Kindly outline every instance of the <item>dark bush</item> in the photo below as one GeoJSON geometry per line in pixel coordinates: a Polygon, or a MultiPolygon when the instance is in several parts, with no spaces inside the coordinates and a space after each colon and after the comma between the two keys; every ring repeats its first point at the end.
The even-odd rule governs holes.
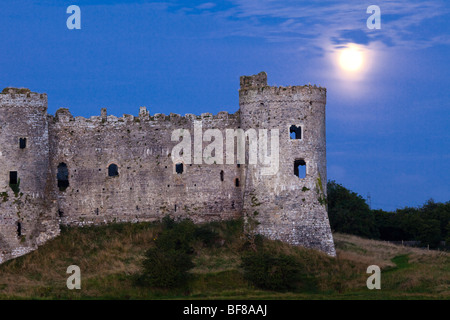
{"type": "Polygon", "coordinates": [[[155,247],[148,250],[145,255],[145,259],[143,262],[143,272],[137,279],[137,284],[160,288],[171,288],[182,287],[186,285],[189,278],[188,270],[194,267],[191,256],[193,252],[192,245],[195,238],[195,233],[196,227],[193,222],[189,220],[175,221],[169,217],[165,217],[162,222],[162,230],[155,239],[155,247]]]}
{"type": "Polygon", "coordinates": [[[196,227],[194,223],[190,220],[184,220],[177,222],[172,220],[166,219],[163,222],[163,231],[160,233],[155,241],[157,248],[167,251],[173,250],[189,254],[193,252],[192,245],[195,238],[195,233],[196,227]]]}
{"type": "Polygon", "coordinates": [[[157,248],[151,248],[146,253],[146,258],[143,263],[144,272],[138,279],[138,284],[161,288],[173,288],[185,286],[189,277],[187,271],[193,267],[194,265],[191,258],[188,254],[175,250],[161,250],[157,248]]]}
{"type": "Polygon", "coordinates": [[[195,239],[201,241],[203,245],[210,248],[218,244],[220,237],[218,233],[210,228],[209,226],[200,226],[195,229],[194,235],[195,239]]]}
{"type": "Polygon", "coordinates": [[[265,251],[259,251],[257,252],[249,253],[242,258],[242,266],[244,270],[244,277],[254,285],[259,288],[268,290],[281,291],[296,289],[299,279],[300,281],[301,271],[293,256],[282,254],[276,254],[265,251]]]}

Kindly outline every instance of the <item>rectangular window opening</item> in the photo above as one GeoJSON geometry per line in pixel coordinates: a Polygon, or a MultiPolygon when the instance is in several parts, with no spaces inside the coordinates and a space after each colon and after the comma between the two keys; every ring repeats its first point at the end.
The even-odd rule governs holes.
{"type": "Polygon", "coordinates": [[[291,125],[289,130],[290,134],[290,139],[302,139],[302,130],[301,126],[299,126],[291,125]]]}
{"type": "Polygon", "coordinates": [[[12,185],[17,185],[18,181],[18,176],[17,171],[10,171],[10,175],[9,184],[12,185]]]}
{"type": "Polygon", "coordinates": [[[21,222],[18,222],[17,225],[17,233],[18,237],[21,237],[22,235],[22,226],[21,222]]]}
{"type": "Polygon", "coordinates": [[[19,138],[19,143],[20,149],[25,149],[26,147],[26,140],[28,139],[24,138],[19,138]]]}
{"type": "Polygon", "coordinates": [[[294,175],[302,179],[306,177],[306,163],[303,159],[299,159],[294,161],[294,175]]]}
{"type": "Polygon", "coordinates": [[[177,174],[182,174],[184,170],[184,168],[183,163],[177,163],[175,167],[175,170],[177,174]]]}

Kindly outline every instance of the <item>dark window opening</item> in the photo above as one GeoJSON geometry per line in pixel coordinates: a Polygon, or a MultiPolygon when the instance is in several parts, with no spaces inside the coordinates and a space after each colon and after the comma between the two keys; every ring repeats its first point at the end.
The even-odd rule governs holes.
{"type": "Polygon", "coordinates": [[[304,160],[300,159],[299,160],[295,160],[294,165],[294,175],[302,179],[306,177],[306,163],[304,160]]]}
{"type": "Polygon", "coordinates": [[[177,174],[181,174],[183,173],[184,169],[183,163],[177,163],[175,167],[176,172],[177,174]]]}
{"type": "Polygon", "coordinates": [[[97,216],[98,214],[99,216],[99,208],[96,208],[95,212],[97,216]]]}
{"type": "Polygon", "coordinates": [[[237,168],[240,168],[240,164],[237,164],[237,168]]]}
{"type": "Polygon", "coordinates": [[[60,191],[65,191],[69,185],[69,174],[67,165],[64,163],[60,163],[57,168],[57,185],[60,191]]]}
{"type": "Polygon", "coordinates": [[[22,227],[20,222],[18,222],[17,225],[17,232],[19,238],[22,234],[22,227]]]}
{"type": "Polygon", "coordinates": [[[59,209],[58,211],[58,215],[61,219],[62,218],[64,214],[63,211],[59,209]]]}
{"type": "Polygon", "coordinates": [[[235,186],[238,187],[239,187],[240,183],[239,178],[236,178],[235,181],[235,186]]]}
{"type": "Polygon", "coordinates": [[[224,172],[222,169],[220,172],[220,180],[223,181],[224,181],[224,172]]]}
{"type": "Polygon", "coordinates": [[[17,185],[18,181],[18,176],[17,171],[10,171],[10,175],[9,184],[12,185],[17,185]]]}
{"type": "Polygon", "coordinates": [[[19,138],[19,143],[20,149],[22,149],[26,148],[26,138],[19,138]]]}
{"type": "Polygon", "coordinates": [[[118,166],[115,164],[110,164],[108,168],[108,176],[111,177],[118,176],[119,174],[118,170],[118,166]]]}
{"type": "Polygon", "coordinates": [[[175,213],[177,210],[177,205],[175,203],[174,208],[175,213]]]}
{"type": "Polygon", "coordinates": [[[302,137],[302,133],[301,126],[297,126],[293,125],[290,128],[290,138],[293,139],[301,139],[302,137]]]}

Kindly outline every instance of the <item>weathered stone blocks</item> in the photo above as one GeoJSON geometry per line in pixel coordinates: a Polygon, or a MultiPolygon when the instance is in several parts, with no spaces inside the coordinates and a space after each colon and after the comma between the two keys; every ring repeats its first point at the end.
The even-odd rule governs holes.
{"type": "MultiPolygon", "coordinates": [[[[274,87],[267,86],[267,75],[263,72],[257,75],[241,77],[240,110],[233,115],[223,111],[216,115],[205,113],[201,115],[156,114],[152,116],[145,107],[140,107],[139,116],[125,115],[118,117],[109,115],[104,107],[100,115],[89,118],[73,117],[68,109],[59,109],[54,116],[47,114],[47,96],[24,89],[6,88],[0,95],[0,207],[0,263],[33,250],[58,234],[60,225],[78,225],[159,220],[166,215],[182,218],[189,218],[198,223],[251,216],[259,223],[256,231],[271,238],[324,251],[330,255],[336,255],[326,210],[326,156],[325,115],[326,89],[308,86],[274,87]],[[193,134],[195,121],[202,121],[202,130],[217,129],[224,133],[228,129],[277,129],[279,133],[279,170],[274,175],[263,175],[259,166],[246,163],[241,165],[222,163],[183,163],[183,172],[178,174],[171,156],[172,149],[179,142],[170,140],[175,129],[184,129],[193,134]],[[294,175],[294,161],[304,159],[306,175],[301,178],[294,175]],[[292,139],[290,129],[293,124],[301,130],[301,139],[292,139]],[[10,172],[16,172],[20,181],[19,185],[10,185],[10,172]],[[26,148],[20,148],[19,139],[26,138],[26,148]],[[115,164],[118,174],[111,175],[111,167],[115,164]]],[[[211,142],[201,141],[201,149],[205,148],[211,142]]]]}

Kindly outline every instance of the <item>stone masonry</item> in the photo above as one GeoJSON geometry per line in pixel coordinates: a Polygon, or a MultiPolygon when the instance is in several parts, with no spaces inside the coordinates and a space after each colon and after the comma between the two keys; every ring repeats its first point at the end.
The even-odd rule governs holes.
{"type": "MultiPolygon", "coordinates": [[[[138,116],[126,115],[119,117],[108,115],[106,109],[101,109],[101,115],[89,118],[73,117],[68,109],[59,109],[54,116],[47,114],[47,94],[32,93],[29,89],[5,88],[0,97],[0,263],[36,249],[47,241],[59,235],[61,225],[83,225],[126,222],[155,221],[167,215],[177,218],[188,218],[198,223],[244,217],[256,222],[254,231],[273,239],[320,250],[335,257],[335,251],[326,208],[326,154],[325,119],[326,89],[314,86],[271,87],[267,85],[267,75],[262,72],[257,75],[241,77],[241,86],[239,91],[240,109],[235,113],[219,112],[216,116],[209,113],[200,115],[150,114],[145,107],[141,107],[138,116]],[[201,123],[202,132],[212,128],[224,133],[228,129],[241,129],[246,132],[277,129],[279,133],[279,169],[274,174],[268,175],[261,172],[263,166],[248,163],[249,152],[246,145],[246,163],[212,163],[188,161],[184,158],[174,161],[173,150],[178,141],[173,141],[173,130],[184,129],[194,137],[191,142],[192,150],[196,150],[194,132],[197,123],[201,123]],[[304,170],[303,177],[298,170],[304,170]]],[[[200,141],[202,150],[213,144],[203,137],[200,141]]],[[[226,149],[224,145],[222,153],[226,159],[226,149]]]]}

